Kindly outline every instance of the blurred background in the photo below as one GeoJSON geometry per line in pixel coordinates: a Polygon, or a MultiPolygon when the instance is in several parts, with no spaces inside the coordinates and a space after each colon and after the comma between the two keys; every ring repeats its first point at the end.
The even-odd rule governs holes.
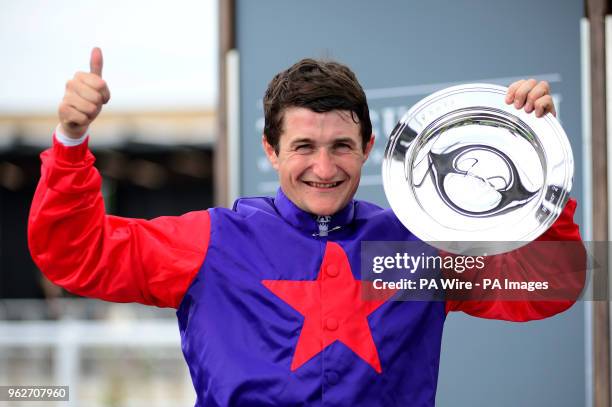
{"type": "Polygon", "coordinates": [[[77,298],[48,282],[34,265],[28,253],[26,238],[27,213],[40,173],[39,154],[48,147],[57,121],[57,107],[63,96],[65,83],[78,71],[89,71],[89,54],[94,45],[102,48],[105,60],[103,76],[111,88],[112,99],[91,129],[91,145],[104,181],[103,191],[107,212],[123,216],[145,218],[182,213],[214,205],[212,168],[216,134],[218,79],[218,6],[216,0],[140,1],[87,1],[0,0],[0,52],[4,55],[0,75],[0,293],[0,385],[71,383],[71,402],[56,405],[91,406],[193,406],[195,398],[189,374],[181,353],[176,318],[172,310],[152,309],[132,304],[113,304],[77,298]]]}
{"type": "MultiPolygon", "coordinates": [[[[572,195],[580,201],[576,217],[585,240],[607,240],[606,94],[604,17],[611,8],[609,0],[517,0],[510,2],[479,0],[387,0],[379,3],[365,0],[308,1],[267,0],[85,1],[0,0],[0,231],[0,385],[70,385],[71,401],[55,404],[65,406],[191,406],[195,399],[188,371],[181,354],[176,318],[171,310],[77,298],[47,282],[30,259],[26,239],[27,214],[39,176],[39,154],[49,146],[65,84],[77,70],[87,71],[91,47],[100,46],[104,54],[104,78],[111,89],[111,100],[91,128],[90,145],[103,178],[103,192],[108,214],[142,218],[179,214],[216,205],[228,206],[239,195],[272,195],[279,184],[260,147],[263,118],[261,98],[272,75],[304,57],[331,58],[347,64],[356,72],[368,96],[377,143],[365,168],[358,197],[388,206],[381,187],[380,166],[387,137],[403,113],[420,99],[437,90],[460,83],[485,82],[506,85],[520,78],[532,77],[550,82],[560,120],[572,143],[576,165],[572,195]]],[[[547,320],[522,324],[478,320],[461,314],[450,314],[446,322],[437,399],[438,406],[609,406],[609,303],[580,302],[567,312],[547,320]]]]}

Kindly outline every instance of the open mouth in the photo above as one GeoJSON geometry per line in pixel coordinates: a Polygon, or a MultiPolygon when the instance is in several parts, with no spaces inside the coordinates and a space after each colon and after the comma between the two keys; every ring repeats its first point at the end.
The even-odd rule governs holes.
{"type": "Polygon", "coordinates": [[[343,183],[345,181],[327,182],[322,182],[302,181],[309,186],[316,188],[323,189],[331,189],[336,187],[343,183]]]}

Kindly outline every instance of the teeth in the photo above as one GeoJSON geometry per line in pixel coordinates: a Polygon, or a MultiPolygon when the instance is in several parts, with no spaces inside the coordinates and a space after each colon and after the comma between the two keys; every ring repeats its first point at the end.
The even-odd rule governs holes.
{"type": "Polygon", "coordinates": [[[308,184],[314,187],[319,188],[332,188],[338,185],[339,183],[340,182],[328,183],[322,183],[308,182],[308,184]]]}

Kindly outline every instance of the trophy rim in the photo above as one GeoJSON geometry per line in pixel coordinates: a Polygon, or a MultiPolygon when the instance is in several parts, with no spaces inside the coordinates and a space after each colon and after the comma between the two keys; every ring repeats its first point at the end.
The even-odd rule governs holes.
{"type": "MultiPolygon", "coordinates": [[[[478,242],[478,248],[485,242],[490,242],[488,254],[506,252],[522,246],[536,239],[549,228],[560,215],[569,198],[574,170],[573,152],[566,134],[556,118],[550,112],[538,119],[533,112],[529,114],[505,103],[506,87],[481,83],[471,83],[442,89],[420,100],[400,119],[388,140],[382,163],[383,186],[388,202],[398,218],[416,237],[438,248],[454,253],[467,253],[472,245],[468,242],[478,242]],[[508,224],[504,218],[505,214],[499,215],[491,227],[477,230],[464,230],[444,223],[444,219],[435,219],[419,199],[414,191],[411,166],[425,137],[437,126],[447,126],[462,113],[465,120],[473,119],[475,124],[479,123],[478,115],[492,114],[493,120],[507,120],[509,128],[525,132],[534,149],[541,157],[543,172],[543,182],[537,193],[537,199],[526,210],[518,209],[523,222],[508,224]]],[[[433,193],[431,199],[443,199],[433,193]]]]}

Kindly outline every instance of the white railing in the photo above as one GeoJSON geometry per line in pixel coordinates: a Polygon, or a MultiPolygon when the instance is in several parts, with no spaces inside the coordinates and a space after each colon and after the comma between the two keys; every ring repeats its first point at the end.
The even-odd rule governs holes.
{"type": "MultiPolygon", "coordinates": [[[[57,404],[63,406],[78,406],[93,405],[79,399],[81,380],[81,362],[85,356],[91,357],[96,348],[119,350],[125,349],[142,351],[144,349],[157,351],[166,350],[177,365],[185,364],[180,359],[180,338],[177,321],[168,310],[147,309],[136,305],[94,303],[93,308],[98,310],[94,314],[102,314],[104,319],[96,320],[81,319],[73,317],[85,313],[92,314],[92,301],[80,300],[63,300],[60,309],[63,316],[56,320],[0,320],[0,357],[3,352],[10,357],[11,352],[21,349],[34,354],[39,350],[51,350],[52,372],[47,383],[13,383],[14,380],[24,380],[11,373],[6,366],[0,367],[0,385],[70,385],[70,401],[57,404]],[[7,379],[12,383],[1,383],[7,379]]],[[[36,307],[46,307],[49,303],[41,302],[12,302],[10,311],[4,313],[12,315],[13,319],[21,305],[24,315],[36,315],[36,307]]],[[[193,390],[191,390],[186,365],[184,371],[184,381],[183,404],[185,398],[190,400],[186,405],[193,405],[193,390]]],[[[147,406],[160,406],[160,400],[144,400],[147,406]]],[[[167,400],[168,405],[177,406],[177,400],[167,400]]],[[[132,379],[130,372],[125,371],[125,380],[132,379]]]]}

